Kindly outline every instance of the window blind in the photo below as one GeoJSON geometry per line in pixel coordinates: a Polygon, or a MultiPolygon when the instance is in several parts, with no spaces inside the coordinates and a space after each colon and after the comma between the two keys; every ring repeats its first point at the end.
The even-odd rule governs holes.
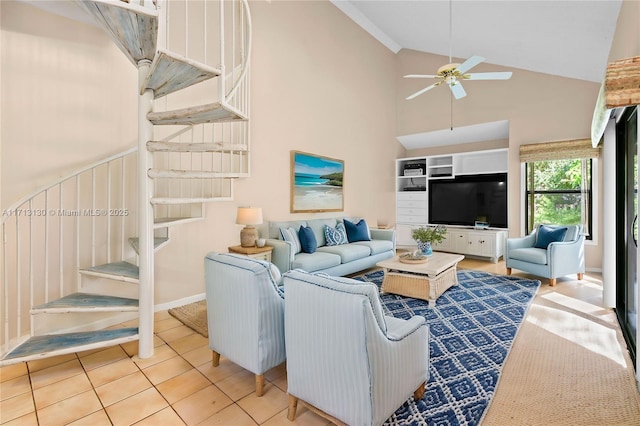
{"type": "Polygon", "coordinates": [[[600,148],[593,148],[591,139],[580,139],[576,140],[571,140],[530,144],[520,146],[520,162],[527,162],[544,161],[565,159],[586,158],[596,158],[599,156],[600,148]]]}
{"type": "Polygon", "coordinates": [[[612,108],[628,106],[640,104],[640,56],[636,56],[612,62],[607,67],[605,78],[606,108],[612,109],[612,108]]]}

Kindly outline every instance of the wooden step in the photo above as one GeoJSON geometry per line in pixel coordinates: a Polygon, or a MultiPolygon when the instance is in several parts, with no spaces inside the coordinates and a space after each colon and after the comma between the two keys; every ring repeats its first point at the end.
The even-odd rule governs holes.
{"type": "Polygon", "coordinates": [[[93,16],[98,24],[108,33],[115,43],[136,67],[138,62],[145,59],[150,61],[154,59],[157,48],[158,16],[157,10],[120,1],[106,0],[75,0],[79,5],[93,16]]]}
{"type": "Polygon", "coordinates": [[[200,203],[204,203],[226,201],[233,201],[233,197],[231,195],[226,197],[209,197],[191,198],[169,197],[155,197],[151,198],[150,202],[155,205],[176,205],[183,204],[200,203]]]}
{"type": "Polygon", "coordinates": [[[246,121],[247,117],[237,110],[229,105],[218,103],[213,103],[199,106],[161,112],[151,112],[147,114],[148,120],[157,125],[192,125],[206,123],[236,121],[246,121]]]}
{"type": "Polygon", "coordinates": [[[80,269],[79,272],[84,275],[94,276],[132,283],[138,283],[139,273],[138,266],[137,266],[125,261],[121,261],[80,269]]]}
{"type": "Polygon", "coordinates": [[[155,218],[154,221],[154,229],[158,229],[165,228],[191,222],[199,221],[204,218],[201,216],[196,216],[194,217],[177,217],[155,218]]]}
{"type": "Polygon", "coordinates": [[[138,300],[127,298],[83,293],[74,293],[47,303],[31,307],[31,314],[50,313],[56,314],[74,312],[134,312],[138,310],[138,300]]]}
{"type": "Polygon", "coordinates": [[[240,173],[218,172],[210,171],[188,170],[171,170],[149,169],[148,174],[149,177],[154,179],[159,178],[169,178],[192,179],[230,178],[236,178],[249,176],[247,173],[240,173]]]}
{"type": "Polygon", "coordinates": [[[158,98],[193,85],[221,75],[220,70],[177,54],[172,52],[161,50],[155,56],[151,65],[149,73],[141,88],[141,94],[147,89],[152,89],[154,92],[154,98],[158,98]]]}
{"type": "Polygon", "coordinates": [[[146,146],[148,151],[153,152],[245,152],[249,150],[246,144],[235,144],[219,142],[207,143],[185,143],[175,142],[153,141],[149,141],[146,146]]]}
{"type": "MultiPolygon", "coordinates": [[[[158,249],[162,246],[169,241],[169,238],[163,237],[155,237],[154,240],[154,250],[158,249]]],[[[139,238],[135,237],[133,238],[129,238],[129,242],[135,251],[139,254],[139,238]]],[[[158,228],[163,227],[165,226],[158,226],[158,228]]],[[[155,229],[155,224],[154,227],[155,229]]]]}
{"type": "Polygon", "coordinates": [[[120,328],[115,329],[81,332],[35,336],[30,338],[4,356],[0,362],[0,365],[7,365],[27,361],[35,360],[65,354],[73,353],[103,347],[113,346],[131,341],[138,340],[138,328],[120,328]]]}

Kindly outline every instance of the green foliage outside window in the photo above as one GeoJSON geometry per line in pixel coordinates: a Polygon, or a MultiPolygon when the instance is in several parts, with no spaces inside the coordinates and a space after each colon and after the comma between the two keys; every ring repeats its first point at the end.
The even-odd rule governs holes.
{"type": "Polygon", "coordinates": [[[555,160],[527,163],[527,227],[530,232],[536,223],[573,224],[582,224],[587,234],[589,230],[591,211],[591,161],[587,159],[569,159],[567,160],[555,160]]]}

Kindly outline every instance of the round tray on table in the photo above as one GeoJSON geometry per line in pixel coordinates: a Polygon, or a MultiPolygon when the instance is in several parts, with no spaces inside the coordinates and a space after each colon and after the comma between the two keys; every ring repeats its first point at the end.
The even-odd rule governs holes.
{"type": "Polygon", "coordinates": [[[404,255],[406,256],[401,255],[398,260],[402,263],[411,264],[419,264],[427,262],[427,256],[422,255],[418,256],[413,255],[409,256],[404,255]]]}

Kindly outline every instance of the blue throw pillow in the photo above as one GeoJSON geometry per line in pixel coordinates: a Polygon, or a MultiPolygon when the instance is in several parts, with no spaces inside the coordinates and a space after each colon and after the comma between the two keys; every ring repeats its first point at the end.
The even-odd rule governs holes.
{"type": "Polygon", "coordinates": [[[303,252],[308,253],[314,253],[317,248],[317,241],[314,234],[312,229],[310,227],[306,227],[302,225],[299,231],[299,238],[301,246],[303,252]]]}
{"type": "Polygon", "coordinates": [[[344,244],[348,243],[345,227],[343,223],[337,223],[336,227],[334,228],[328,225],[324,225],[324,232],[327,246],[332,246],[344,244]]]}
{"type": "Polygon", "coordinates": [[[569,228],[564,227],[560,228],[553,228],[543,225],[538,228],[537,234],[536,241],[534,245],[535,248],[547,249],[548,245],[553,242],[563,241],[564,238],[568,229],[569,228]]]}
{"type": "Polygon", "coordinates": [[[349,242],[364,241],[370,241],[368,227],[364,219],[361,219],[357,224],[353,224],[353,223],[345,219],[344,222],[345,227],[347,236],[349,242]]]}

